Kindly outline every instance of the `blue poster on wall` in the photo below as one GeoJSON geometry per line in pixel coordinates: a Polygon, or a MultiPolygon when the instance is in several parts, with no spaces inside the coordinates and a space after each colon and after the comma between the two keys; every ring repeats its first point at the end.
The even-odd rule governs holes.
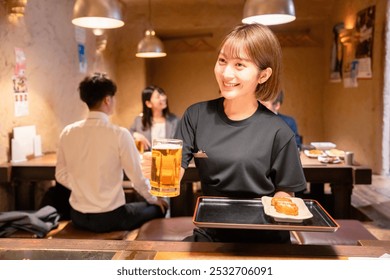
{"type": "Polygon", "coordinates": [[[87,67],[87,61],[85,52],[85,48],[84,44],[78,43],[78,51],[79,65],[79,69],[80,73],[86,73],[87,67]]]}

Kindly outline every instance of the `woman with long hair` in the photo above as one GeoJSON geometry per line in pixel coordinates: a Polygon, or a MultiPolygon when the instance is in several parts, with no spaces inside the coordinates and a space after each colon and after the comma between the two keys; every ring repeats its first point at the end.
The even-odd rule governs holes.
{"type": "Polygon", "coordinates": [[[130,129],[130,131],[136,141],[141,141],[145,151],[151,150],[152,140],[158,138],[173,138],[178,125],[179,119],[172,113],[169,110],[167,95],[163,89],[153,85],[149,85],[142,92],[143,113],[136,117],[130,129]]]}

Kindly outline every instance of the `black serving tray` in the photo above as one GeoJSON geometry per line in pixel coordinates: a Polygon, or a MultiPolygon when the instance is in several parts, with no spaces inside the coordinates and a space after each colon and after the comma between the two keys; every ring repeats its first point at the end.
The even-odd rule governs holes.
{"type": "Polygon", "coordinates": [[[265,214],[263,205],[261,199],[240,199],[220,197],[212,197],[200,196],[197,200],[195,211],[193,217],[193,222],[197,227],[214,228],[225,228],[271,230],[317,231],[318,232],[334,232],[340,227],[335,221],[317,201],[309,199],[304,199],[305,204],[313,215],[313,217],[302,221],[301,223],[291,222],[277,222],[271,217],[265,214]]]}

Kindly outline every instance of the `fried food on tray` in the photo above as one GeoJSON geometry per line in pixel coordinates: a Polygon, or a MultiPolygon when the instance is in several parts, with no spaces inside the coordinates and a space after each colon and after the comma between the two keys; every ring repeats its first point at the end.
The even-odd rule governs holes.
{"type": "Polygon", "coordinates": [[[271,201],[271,206],[274,206],[279,200],[279,202],[281,201],[288,202],[292,202],[291,198],[287,197],[273,197],[271,201]]]}
{"type": "Polygon", "coordinates": [[[280,213],[288,215],[297,216],[299,211],[298,212],[298,207],[291,199],[287,198],[277,198],[274,200],[274,204],[275,210],[279,213],[280,213]]]}

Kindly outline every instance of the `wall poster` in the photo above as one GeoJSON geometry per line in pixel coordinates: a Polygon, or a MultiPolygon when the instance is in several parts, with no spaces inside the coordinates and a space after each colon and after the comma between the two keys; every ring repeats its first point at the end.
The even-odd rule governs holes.
{"type": "Polygon", "coordinates": [[[14,74],[12,78],[13,83],[14,99],[14,113],[16,117],[28,115],[28,90],[27,86],[26,67],[26,58],[24,52],[21,48],[15,48],[15,65],[14,74]]]}
{"type": "Polygon", "coordinates": [[[330,77],[330,81],[333,82],[341,82],[342,75],[343,55],[344,57],[343,50],[343,46],[339,39],[339,35],[340,33],[344,28],[344,23],[337,23],[333,28],[333,42],[332,47],[330,77]]]}
{"type": "Polygon", "coordinates": [[[357,14],[355,27],[359,37],[356,47],[355,56],[359,62],[358,73],[357,78],[372,78],[372,67],[373,41],[374,30],[375,20],[375,6],[371,6],[367,8],[358,12],[357,14]]]}
{"type": "Polygon", "coordinates": [[[87,60],[85,47],[86,37],[86,32],[84,28],[76,27],[75,28],[75,36],[77,44],[78,54],[79,68],[79,72],[82,73],[86,73],[87,71],[87,60]]]}

